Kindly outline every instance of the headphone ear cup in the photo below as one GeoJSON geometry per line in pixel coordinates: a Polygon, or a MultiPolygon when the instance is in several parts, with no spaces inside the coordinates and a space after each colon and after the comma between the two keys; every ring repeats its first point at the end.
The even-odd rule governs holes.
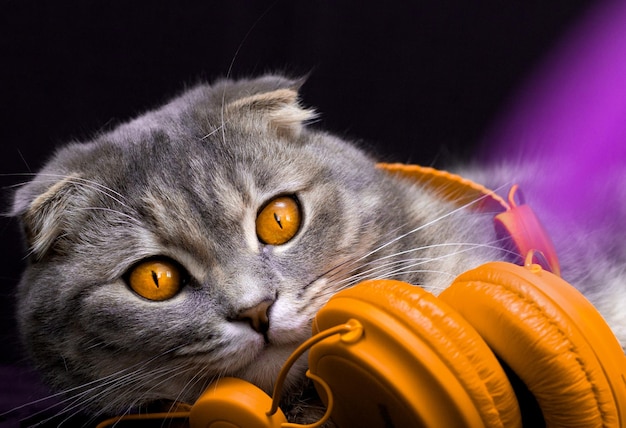
{"type": "MultiPolygon", "coordinates": [[[[385,280],[370,280],[336,294],[318,313],[314,325],[314,333],[352,319],[358,320],[364,327],[364,343],[349,344],[342,358],[350,359],[361,367],[369,365],[368,376],[377,377],[377,382],[388,382],[399,388],[406,386],[407,395],[412,399],[417,397],[416,412],[427,413],[454,413],[453,407],[462,412],[474,411],[478,413],[478,422],[490,427],[521,427],[521,417],[514,393],[506,375],[492,352],[475,330],[446,304],[421,288],[397,281],[385,280]],[[450,379],[437,379],[448,395],[468,397],[471,404],[456,402],[449,405],[439,402],[430,407],[425,400],[436,394],[436,387],[429,387],[430,377],[444,376],[444,372],[450,373],[450,379]],[[370,354],[375,363],[367,362],[363,354],[370,354]],[[458,394],[452,390],[459,384],[463,392],[458,394]],[[400,357],[403,352],[410,354],[410,361],[400,357]],[[391,367],[399,373],[383,373],[391,367]],[[401,351],[394,349],[399,343],[401,351]],[[377,361],[384,367],[377,368],[377,361]],[[363,345],[362,354],[358,345],[363,345]],[[409,381],[415,375],[415,380],[409,381]]],[[[309,364],[312,372],[320,370],[322,360],[340,348],[317,346],[310,350],[309,364]]],[[[319,373],[330,385],[334,394],[352,382],[348,379],[340,385],[333,385],[333,380],[342,375],[337,372],[319,373]]],[[[353,400],[354,395],[382,397],[381,391],[361,391],[357,386],[343,394],[353,400]]],[[[337,418],[354,422],[355,415],[333,415],[333,419],[341,426],[337,418]]],[[[345,400],[335,394],[335,407],[340,407],[345,400]]],[[[439,421],[424,426],[445,426],[439,421]]],[[[362,412],[366,404],[357,407],[356,412],[362,412]]],[[[373,426],[366,420],[362,426],[373,426]]],[[[401,397],[402,391],[394,394],[401,397]]],[[[397,424],[393,426],[409,426],[397,424]]]]}
{"type": "Polygon", "coordinates": [[[502,262],[493,262],[462,274],[439,296],[471,323],[494,351],[520,378],[535,397],[543,413],[547,426],[587,427],[596,426],[624,426],[626,414],[626,357],[615,337],[601,316],[581,294],[565,281],[535,265],[524,267],[502,262]]]}
{"type": "Polygon", "coordinates": [[[280,428],[283,423],[287,423],[287,419],[279,408],[272,416],[267,414],[272,405],[272,399],[264,392],[254,385],[241,379],[225,377],[218,380],[210,385],[191,408],[189,419],[191,428],[280,428]]]}

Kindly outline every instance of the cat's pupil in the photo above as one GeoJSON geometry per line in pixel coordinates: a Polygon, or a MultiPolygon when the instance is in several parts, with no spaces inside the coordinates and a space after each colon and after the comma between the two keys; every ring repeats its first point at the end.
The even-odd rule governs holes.
{"type": "Polygon", "coordinates": [[[274,212],[274,217],[277,223],[282,230],[283,228],[283,227],[281,223],[281,219],[279,215],[275,213],[274,212]]]}
{"type": "Polygon", "coordinates": [[[153,270],[151,272],[152,278],[157,288],[159,287],[158,277],[157,273],[153,270]]]}

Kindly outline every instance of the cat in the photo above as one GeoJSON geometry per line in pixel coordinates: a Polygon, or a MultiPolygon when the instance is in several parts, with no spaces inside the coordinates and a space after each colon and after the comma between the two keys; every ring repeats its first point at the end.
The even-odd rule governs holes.
{"type": "MultiPolygon", "coordinates": [[[[18,287],[18,324],[25,347],[38,369],[55,390],[68,391],[65,413],[80,408],[93,416],[118,415],[159,400],[193,403],[211,381],[226,375],[246,379],[270,393],[279,368],[294,349],[310,336],[313,315],[337,292],[367,278],[392,278],[416,284],[438,295],[459,273],[491,260],[507,260],[511,258],[493,230],[493,213],[481,213],[444,201],[436,191],[376,168],[376,159],[357,146],[312,125],[318,113],[301,105],[298,92],[303,82],[276,74],[255,78],[199,84],[163,105],[88,141],[72,143],[58,150],[44,168],[15,193],[13,213],[22,223],[30,260],[18,287]],[[143,264],[156,261],[175,273],[172,294],[156,298],[132,282],[143,264]],[[273,240],[259,223],[266,206],[284,202],[290,209],[268,226],[284,234],[273,240]]],[[[561,259],[564,278],[578,286],[605,316],[623,347],[626,343],[626,246],[611,236],[624,222],[624,195],[619,195],[612,219],[606,227],[573,231],[566,223],[550,230],[561,259]],[[603,242],[608,239],[613,248],[606,252],[603,242]]],[[[315,421],[321,412],[304,381],[305,362],[302,358],[290,372],[283,406],[291,421],[315,421]]],[[[461,166],[460,172],[500,191],[515,182],[532,190],[543,167],[481,167],[461,166]]],[[[171,285],[151,268],[148,283],[164,289],[171,285]]],[[[558,214],[542,211],[541,203],[536,209],[549,225],[558,225],[558,214]]]]}

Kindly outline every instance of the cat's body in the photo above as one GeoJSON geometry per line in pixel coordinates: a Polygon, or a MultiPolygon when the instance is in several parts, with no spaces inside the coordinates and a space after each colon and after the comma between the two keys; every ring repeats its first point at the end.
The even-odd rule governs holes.
{"type": "MultiPolygon", "coordinates": [[[[17,192],[13,212],[22,218],[30,248],[30,263],[19,286],[19,325],[27,348],[48,381],[58,390],[70,390],[79,405],[94,413],[121,414],[132,408],[158,399],[193,402],[210,381],[221,376],[239,376],[269,391],[281,365],[294,348],[310,336],[312,317],[334,292],[367,278],[389,277],[421,285],[437,294],[459,273],[488,261],[508,258],[493,230],[491,213],[477,213],[446,202],[425,188],[377,169],[373,159],[335,136],[303,126],[314,115],[296,104],[297,84],[277,76],[262,79],[197,86],[161,108],[99,136],[87,144],[73,144],[59,151],[35,179],[17,192]],[[187,282],[174,298],[153,302],[136,294],[128,285],[128,274],[140,261],[157,257],[171,259],[181,267],[187,282]],[[268,245],[260,241],[255,226],[257,215],[269,200],[282,195],[294,196],[303,217],[296,234],[282,245],[268,245]],[[256,331],[242,314],[262,302],[269,302],[269,329],[256,331]]],[[[606,269],[589,272],[594,256],[568,251],[589,238],[564,229],[556,232],[557,250],[569,253],[562,256],[564,277],[580,287],[605,315],[624,347],[626,340],[625,246],[621,243],[601,262],[606,269]]],[[[505,176],[510,170],[479,171],[479,180],[498,188],[533,177],[532,169],[520,171],[524,177],[505,176]]],[[[303,373],[303,360],[289,377],[296,395],[303,373]]]]}

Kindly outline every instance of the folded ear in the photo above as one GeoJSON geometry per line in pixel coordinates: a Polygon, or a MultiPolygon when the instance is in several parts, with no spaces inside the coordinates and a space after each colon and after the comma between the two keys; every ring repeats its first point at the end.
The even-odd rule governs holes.
{"type": "Polygon", "coordinates": [[[292,137],[298,137],[306,122],[316,117],[316,113],[312,110],[303,108],[299,103],[297,90],[292,88],[280,88],[272,91],[255,94],[238,99],[226,105],[225,110],[226,114],[240,114],[246,125],[259,126],[264,126],[281,136],[292,137]]]}
{"type": "Polygon", "coordinates": [[[79,203],[80,195],[79,177],[75,174],[64,177],[50,186],[37,179],[19,190],[15,196],[12,214],[19,217],[22,223],[30,253],[36,260],[40,260],[54,245],[58,238],[64,234],[71,219],[71,210],[79,203]]]}

